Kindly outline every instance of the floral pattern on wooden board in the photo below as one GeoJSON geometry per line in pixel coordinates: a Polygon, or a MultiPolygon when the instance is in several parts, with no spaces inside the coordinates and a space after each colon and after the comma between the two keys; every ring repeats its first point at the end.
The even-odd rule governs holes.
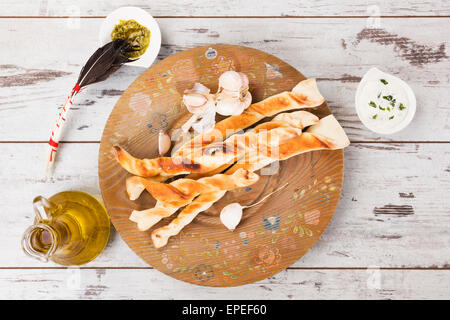
{"type": "MultiPolygon", "coordinates": [[[[175,278],[195,284],[209,286],[234,286],[258,281],[281,271],[301,257],[317,240],[326,227],[334,212],[341,190],[343,174],[343,151],[315,151],[283,161],[273,176],[261,176],[262,190],[255,185],[232,193],[235,201],[266,194],[285,181],[289,181],[289,185],[271,201],[244,212],[244,219],[234,232],[227,230],[220,222],[215,211],[211,209],[203,213],[177,235],[171,238],[167,246],[156,250],[151,243],[150,232],[139,232],[134,223],[128,220],[130,201],[126,196],[124,180],[127,176],[119,166],[112,162],[110,148],[113,143],[126,143],[131,148],[130,152],[150,156],[157,153],[156,145],[147,141],[155,141],[158,131],[170,129],[176,119],[185,113],[181,100],[182,92],[196,82],[201,82],[215,88],[219,74],[232,69],[246,73],[250,81],[249,85],[255,102],[282,91],[289,91],[304,77],[296,70],[278,58],[257,50],[240,46],[216,45],[188,50],[171,56],[156,64],[145,72],[126,90],[114,109],[106,125],[100,149],[99,170],[100,182],[103,198],[114,225],[128,245],[148,263],[159,270],[175,278]]],[[[141,208],[151,207],[155,202],[146,194],[133,203],[141,208]]],[[[326,104],[311,111],[321,117],[331,113],[326,104]]],[[[164,218],[160,225],[165,224],[173,218],[164,218]]]]}

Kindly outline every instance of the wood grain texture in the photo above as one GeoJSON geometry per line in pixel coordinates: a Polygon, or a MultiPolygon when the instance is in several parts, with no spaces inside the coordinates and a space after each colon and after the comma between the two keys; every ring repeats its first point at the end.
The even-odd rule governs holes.
{"type": "MultiPolygon", "coordinates": [[[[449,187],[449,144],[399,143],[403,141],[449,141],[448,106],[449,97],[448,54],[448,18],[381,19],[381,32],[366,32],[367,18],[351,19],[347,17],[372,15],[367,10],[372,2],[332,1],[270,2],[255,6],[253,1],[242,1],[238,11],[232,1],[203,3],[199,6],[175,6],[178,1],[89,2],[81,1],[79,8],[68,7],[66,2],[47,0],[15,1],[7,0],[0,3],[1,16],[35,16],[41,19],[0,19],[1,38],[18,49],[14,55],[0,55],[0,141],[46,141],[58,107],[72,86],[81,66],[97,45],[97,33],[100,19],[80,19],[80,33],[67,37],[77,25],[77,19],[47,19],[43,16],[105,15],[118,5],[139,5],[159,16],[224,15],[230,16],[281,15],[316,16],[315,19],[268,18],[260,19],[221,19],[179,18],[157,19],[163,31],[163,47],[160,58],[193,46],[219,42],[246,45],[268,51],[302,70],[306,75],[319,77],[320,88],[353,141],[398,141],[394,143],[353,144],[345,152],[346,177],[340,204],[330,226],[315,246],[294,267],[319,267],[321,270],[289,270],[263,282],[241,288],[215,289],[192,286],[173,280],[155,270],[84,270],[80,290],[67,290],[68,270],[1,270],[1,297],[22,299],[63,297],[99,299],[103,297],[128,298],[140,297],[181,298],[239,297],[296,299],[311,298],[444,298],[448,297],[448,270],[434,270],[449,267],[448,256],[444,249],[449,247],[448,221],[449,201],[437,201],[449,187]],[[392,137],[374,135],[366,131],[354,115],[353,98],[357,83],[366,69],[378,65],[408,81],[413,87],[418,99],[416,119],[405,131],[392,137]],[[389,285],[377,290],[367,290],[367,270],[328,270],[323,268],[334,267],[352,268],[372,265],[403,268],[432,268],[425,270],[381,270],[389,285]],[[391,206],[412,206],[414,214],[396,215],[391,206]],[[29,56],[29,52],[46,50],[46,56],[29,56]],[[413,52],[428,49],[423,65],[420,55],[413,52]],[[411,56],[401,50],[402,40],[411,51],[411,56]],[[347,16],[342,19],[318,18],[325,15],[347,16]],[[375,207],[393,213],[375,215],[375,207]],[[133,285],[126,291],[121,284],[125,281],[133,285]],[[48,38],[41,35],[44,29],[48,38]]],[[[0,258],[0,266],[17,268],[47,266],[21,255],[18,238],[32,220],[31,201],[36,194],[50,195],[65,189],[81,189],[99,196],[96,168],[98,144],[72,143],[63,145],[61,160],[68,166],[60,166],[54,178],[47,181],[42,174],[42,157],[46,144],[1,143],[0,148],[2,203],[1,240],[7,250],[0,258]]],[[[106,118],[122,92],[141,71],[127,68],[100,85],[88,88],[79,99],[66,138],[71,141],[99,141],[106,118]]],[[[380,6],[381,16],[436,16],[449,15],[448,1],[424,1],[375,2],[380,6]]],[[[143,263],[115,233],[104,254],[87,266],[145,267],[143,263]]]]}
{"type": "MultiPolygon", "coordinates": [[[[450,79],[447,73],[450,63],[448,56],[448,42],[450,31],[441,26],[450,23],[450,18],[434,19],[381,19],[381,30],[370,31],[366,26],[364,19],[177,19],[177,24],[171,19],[158,19],[163,35],[163,44],[160,54],[161,58],[188,48],[213,43],[241,44],[263,50],[279,57],[304,73],[307,77],[317,77],[320,90],[327,99],[330,106],[352,141],[450,141],[450,129],[448,108],[450,79]],[[406,129],[392,136],[381,136],[367,130],[357,118],[354,107],[354,95],[361,76],[373,65],[399,76],[411,85],[416,94],[418,105],[415,119],[406,129]]],[[[47,140],[57,112],[84,62],[98,44],[96,33],[102,19],[82,19],[79,32],[72,35],[72,41],[67,40],[68,33],[73,34],[65,19],[0,19],[0,29],[9,31],[0,40],[0,45],[17,47],[17,52],[0,63],[0,141],[43,141],[47,140]],[[46,55],[28,56],[33,50],[45,51],[46,55]],[[45,35],[39,31],[44,28],[48,31],[45,35]],[[54,40],[49,43],[46,36],[54,40]]],[[[63,139],[73,141],[99,141],[104,124],[115,103],[123,91],[143,70],[138,68],[124,67],[105,82],[88,88],[78,96],[63,139]]]]}
{"type": "MultiPolygon", "coordinates": [[[[145,261],[159,270],[177,279],[204,286],[237,286],[261,280],[281,271],[302,257],[314,244],[326,228],[334,213],[341,190],[343,174],[343,150],[328,150],[306,153],[281,162],[277,173],[269,175],[259,171],[260,179],[249,188],[239,188],[230,191],[210,208],[198,215],[195,220],[170,239],[167,245],[157,250],[152,244],[151,232],[168,224],[177,214],[163,220],[148,232],[140,232],[134,222],[129,219],[132,210],[144,210],[155,206],[155,200],[146,193],[133,202],[127,197],[125,179],[130,176],[117,162],[112,151],[113,145],[119,145],[138,158],[154,158],[158,156],[157,139],[159,130],[167,131],[187,112],[182,102],[183,92],[199,82],[217,92],[219,75],[229,70],[241,71],[248,76],[250,90],[254,103],[279,93],[292,90],[305,77],[291,66],[272,55],[248,47],[228,45],[211,45],[186,50],[164,59],[147,70],[130,85],[118,101],[107,121],[102,137],[99,154],[99,179],[102,197],[113,224],[127,244],[145,261]],[[290,183],[277,197],[278,201],[267,201],[257,207],[245,211],[241,222],[234,232],[227,230],[219,220],[220,211],[226,205],[235,201],[249,206],[286,183],[290,183]]],[[[329,107],[324,103],[316,108],[308,110],[321,118],[330,114],[329,107]]]]}
{"type": "MultiPolygon", "coordinates": [[[[329,226],[317,243],[302,259],[295,263],[292,267],[335,267],[344,268],[377,266],[385,268],[450,268],[449,256],[444,249],[450,246],[448,226],[450,222],[450,205],[448,201],[435,201],[442,198],[442,193],[450,188],[450,144],[359,144],[351,144],[345,151],[345,175],[342,195],[336,212],[329,226]],[[415,213],[410,215],[392,214],[375,214],[373,210],[388,205],[411,206],[415,213]]],[[[20,238],[23,232],[33,220],[32,201],[35,195],[49,196],[62,190],[83,190],[100,198],[97,175],[98,143],[76,143],[62,144],[59,162],[56,166],[55,176],[51,179],[45,179],[43,167],[46,143],[25,144],[3,143],[0,147],[0,160],[2,172],[14,172],[14,174],[0,175],[0,185],[4,186],[2,193],[2,212],[0,240],[3,244],[3,253],[0,257],[0,267],[53,267],[52,263],[46,264],[30,259],[19,250],[20,238]]],[[[147,266],[121,239],[114,231],[106,250],[86,267],[143,267],[147,266]]]]}
{"type": "Polygon", "coordinates": [[[305,0],[301,1],[289,0],[270,1],[266,0],[261,1],[255,0],[214,0],[206,2],[202,1],[178,0],[159,1],[155,0],[135,0],[131,1],[121,0],[116,0],[112,3],[104,0],[96,1],[80,0],[75,3],[69,0],[31,0],[25,1],[3,0],[0,6],[1,16],[105,16],[115,9],[124,6],[137,6],[149,11],[153,16],[225,16],[229,17],[236,16],[369,16],[376,14],[385,16],[396,15],[416,16],[415,15],[437,16],[450,14],[450,7],[448,2],[444,0],[433,1],[429,0],[404,0],[396,1],[356,0],[342,0],[338,2],[331,0],[305,0]]]}
{"type": "Polygon", "coordinates": [[[34,299],[183,299],[192,300],[203,299],[207,300],[226,299],[240,300],[267,299],[365,299],[448,299],[450,283],[449,270],[428,271],[416,270],[379,270],[375,269],[351,270],[287,270],[268,279],[240,287],[228,288],[216,288],[195,286],[172,279],[156,270],[131,270],[127,269],[117,270],[94,269],[90,270],[64,269],[62,270],[0,270],[0,298],[9,298],[22,299],[32,293],[34,299]]]}

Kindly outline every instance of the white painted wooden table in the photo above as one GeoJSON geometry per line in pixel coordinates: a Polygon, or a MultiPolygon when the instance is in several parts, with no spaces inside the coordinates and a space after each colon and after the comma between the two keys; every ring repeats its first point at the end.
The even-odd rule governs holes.
{"type": "Polygon", "coordinates": [[[181,0],[87,1],[27,0],[0,0],[0,7],[0,209],[0,298],[161,299],[233,299],[379,298],[383,299],[418,298],[449,298],[450,294],[450,103],[450,63],[449,59],[450,19],[450,1],[423,0],[379,1],[329,0],[312,1],[221,0],[199,1],[181,0]],[[44,178],[44,156],[47,142],[56,114],[86,59],[97,46],[97,32],[103,17],[116,8],[124,5],[136,5],[148,10],[157,18],[162,31],[163,43],[159,59],[184,49],[214,43],[240,44],[263,50],[280,57],[310,77],[318,77],[319,86],[353,143],[345,152],[345,181],[341,199],[333,220],[320,240],[303,258],[286,270],[271,278],[244,287],[226,288],[199,287],[175,280],[146,265],[114,232],[106,250],[94,261],[78,269],[68,269],[50,263],[44,264],[26,257],[20,250],[20,237],[33,218],[31,200],[38,194],[49,196],[62,190],[79,189],[100,197],[97,173],[97,160],[100,136],[107,118],[119,96],[143,70],[125,66],[107,81],[87,88],[77,99],[59,155],[60,162],[52,179],[44,178]],[[406,79],[417,94],[418,108],[415,118],[407,129],[392,136],[379,136],[365,129],[356,116],[353,103],[356,87],[361,77],[373,65],[406,79]]]}

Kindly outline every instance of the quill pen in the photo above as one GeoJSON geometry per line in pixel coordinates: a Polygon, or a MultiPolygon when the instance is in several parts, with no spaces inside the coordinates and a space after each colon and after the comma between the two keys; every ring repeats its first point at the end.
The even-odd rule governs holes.
{"type": "Polygon", "coordinates": [[[46,160],[46,171],[48,175],[52,173],[59,142],[61,138],[64,126],[66,122],[68,114],[74,98],[85,86],[105,80],[113,73],[119,69],[125,63],[137,60],[135,59],[129,59],[126,54],[135,50],[126,41],[122,39],[118,39],[108,43],[94,52],[82,69],[80,73],[77,81],[57,118],[56,123],[51,133],[46,160]]]}

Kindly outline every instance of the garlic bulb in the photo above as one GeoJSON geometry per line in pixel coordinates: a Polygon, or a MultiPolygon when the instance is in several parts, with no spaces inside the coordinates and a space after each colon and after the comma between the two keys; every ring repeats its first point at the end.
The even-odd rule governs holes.
{"type": "Polygon", "coordinates": [[[167,134],[162,131],[159,132],[158,141],[159,155],[162,156],[168,152],[171,146],[171,140],[168,134],[167,134]]]}
{"type": "Polygon", "coordinates": [[[232,231],[236,228],[240,221],[242,217],[243,211],[243,207],[238,203],[231,203],[223,208],[220,214],[220,219],[223,224],[230,230],[232,231]]]}
{"type": "Polygon", "coordinates": [[[183,132],[188,132],[192,127],[196,133],[203,133],[212,129],[215,124],[215,117],[216,113],[226,116],[240,115],[251,103],[252,97],[248,90],[249,82],[247,76],[243,73],[232,71],[228,71],[219,76],[219,91],[215,94],[211,94],[210,89],[200,83],[195,83],[192,89],[186,90],[183,96],[183,102],[189,112],[194,115],[181,127],[183,132]]]}

